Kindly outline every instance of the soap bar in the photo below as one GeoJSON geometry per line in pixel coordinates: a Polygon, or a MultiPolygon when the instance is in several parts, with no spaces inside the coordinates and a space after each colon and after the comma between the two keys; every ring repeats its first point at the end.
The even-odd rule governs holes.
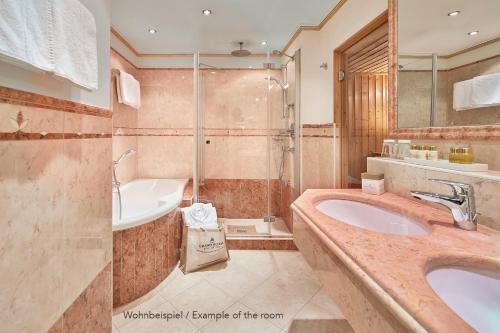
{"type": "Polygon", "coordinates": [[[385,193],[385,186],[384,175],[382,174],[374,174],[364,173],[361,175],[362,181],[362,192],[368,194],[380,195],[384,193],[385,193]]]}

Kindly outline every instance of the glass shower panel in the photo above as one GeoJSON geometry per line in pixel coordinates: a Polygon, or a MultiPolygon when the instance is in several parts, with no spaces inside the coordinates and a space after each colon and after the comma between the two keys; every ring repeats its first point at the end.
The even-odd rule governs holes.
{"type": "MultiPolygon", "coordinates": [[[[300,86],[295,82],[289,87],[286,67],[274,67],[265,65],[260,69],[238,68],[217,68],[209,65],[210,59],[199,62],[197,78],[200,82],[195,86],[197,102],[195,102],[197,112],[195,134],[195,153],[196,158],[194,182],[198,183],[199,202],[210,202],[216,207],[219,217],[225,223],[228,238],[252,237],[257,238],[273,237],[291,239],[291,211],[289,207],[294,198],[294,165],[296,158],[294,151],[295,141],[294,131],[298,132],[295,103],[297,99],[296,91],[300,86]]],[[[289,65],[296,80],[296,65],[292,63],[289,65]]]]}
{"type": "Polygon", "coordinates": [[[269,90],[266,70],[238,69],[222,69],[203,67],[200,70],[200,109],[202,113],[201,121],[203,136],[201,143],[203,153],[200,177],[200,201],[211,202],[217,209],[219,218],[233,222],[228,224],[228,234],[237,234],[269,236],[269,225],[263,221],[269,214],[270,174],[269,161],[270,157],[269,118],[269,90]]]}

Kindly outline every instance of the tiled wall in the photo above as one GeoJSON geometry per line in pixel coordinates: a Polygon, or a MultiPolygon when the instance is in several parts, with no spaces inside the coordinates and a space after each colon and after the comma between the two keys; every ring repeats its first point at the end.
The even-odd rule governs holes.
{"type": "Polygon", "coordinates": [[[334,124],[304,124],[302,131],[302,191],[309,189],[320,189],[335,188],[336,181],[335,178],[335,161],[334,156],[336,145],[339,141],[337,132],[334,128],[334,124]]]}
{"type": "MultiPolygon", "coordinates": [[[[0,285],[2,290],[0,300],[0,318],[4,332],[24,332],[47,331],[79,297],[102,271],[105,281],[111,281],[111,270],[105,270],[112,258],[111,218],[111,111],[6,88],[0,88],[0,207],[0,285]]],[[[111,318],[111,307],[105,315],[111,318]]],[[[90,297],[86,300],[91,303],[95,300],[90,297]]],[[[81,325],[86,317],[81,317],[81,325]]]]}
{"type": "Polygon", "coordinates": [[[497,180],[487,179],[466,175],[460,175],[445,171],[438,171],[410,165],[411,164],[400,162],[393,162],[382,159],[378,159],[368,158],[368,172],[377,173],[383,173],[385,176],[385,183],[387,192],[388,191],[411,199],[410,190],[417,190],[438,193],[451,194],[449,187],[444,185],[434,183],[429,181],[429,179],[440,179],[451,180],[471,184],[474,186],[476,202],[476,209],[479,214],[477,222],[494,228],[500,230],[500,211],[497,206],[500,201],[500,175],[497,180]]]}
{"type": "MultiPolygon", "coordinates": [[[[114,75],[112,78],[111,90],[112,88],[113,121],[114,133],[117,134],[117,128],[122,133],[128,133],[137,127],[138,121],[138,111],[126,105],[118,103],[116,88],[116,78],[114,75]]],[[[137,154],[129,157],[120,164],[116,171],[118,180],[124,184],[134,179],[138,178],[137,163],[137,154]]],[[[121,154],[131,148],[138,150],[138,140],[136,135],[114,135],[113,140],[113,160],[117,160],[121,154]]],[[[111,57],[110,64],[112,69],[122,70],[131,74],[136,78],[139,71],[130,63],[111,49],[111,57]]]]}

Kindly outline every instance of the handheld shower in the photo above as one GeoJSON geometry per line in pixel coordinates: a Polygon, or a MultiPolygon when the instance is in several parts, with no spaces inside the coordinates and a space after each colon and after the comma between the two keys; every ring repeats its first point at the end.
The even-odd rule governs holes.
{"type": "Polygon", "coordinates": [[[113,161],[113,164],[118,165],[121,161],[134,154],[137,152],[135,149],[130,149],[126,151],[117,159],[119,160],[113,161]]]}
{"type": "Polygon", "coordinates": [[[129,149],[123,153],[118,159],[119,160],[113,161],[112,175],[113,177],[112,186],[115,188],[118,195],[119,211],[119,220],[123,219],[122,218],[122,202],[120,188],[120,183],[117,179],[116,173],[116,169],[120,162],[130,156],[137,153],[138,152],[134,149],[129,149]]]}
{"type": "Polygon", "coordinates": [[[267,80],[276,82],[281,88],[284,92],[285,91],[289,88],[289,84],[287,83],[283,83],[279,80],[269,75],[268,77],[267,75],[265,79],[267,80]]]}

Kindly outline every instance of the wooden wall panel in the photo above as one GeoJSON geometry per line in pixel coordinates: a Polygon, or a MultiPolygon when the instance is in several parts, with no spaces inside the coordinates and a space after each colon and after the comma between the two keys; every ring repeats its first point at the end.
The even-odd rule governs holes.
{"type": "Polygon", "coordinates": [[[356,73],[348,75],[347,80],[348,115],[349,141],[349,176],[351,177],[352,187],[356,187],[356,183],[360,181],[361,173],[366,171],[366,159],[371,153],[380,152],[384,138],[388,133],[388,117],[387,113],[388,97],[387,75],[379,74],[356,73]]]}

